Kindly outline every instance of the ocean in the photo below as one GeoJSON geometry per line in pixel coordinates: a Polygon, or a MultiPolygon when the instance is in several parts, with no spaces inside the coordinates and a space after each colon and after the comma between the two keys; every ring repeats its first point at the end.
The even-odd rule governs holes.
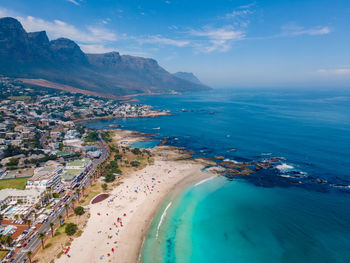
{"type": "Polygon", "coordinates": [[[100,120],[87,123],[88,128],[108,128],[110,124],[120,124],[123,128],[155,134],[154,141],[169,137],[168,144],[183,147],[194,152],[195,156],[209,157],[224,156],[226,160],[241,162],[261,161],[274,157],[280,157],[272,168],[247,176],[238,176],[233,179],[220,176],[191,187],[176,197],[166,200],[153,221],[147,236],[141,258],[142,262],[235,262],[240,263],[269,262],[350,262],[350,91],[337,89],[221,89],[212,91],[178,95],[139,97],[140,103],[152,105],[156,109],[170,109],[174,116],[116,120],[100,120]]]}

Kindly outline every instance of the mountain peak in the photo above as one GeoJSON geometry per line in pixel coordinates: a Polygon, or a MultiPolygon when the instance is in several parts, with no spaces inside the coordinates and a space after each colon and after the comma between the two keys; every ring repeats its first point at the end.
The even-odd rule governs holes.
{"type": "Polygon", "coordinates": [[[65,38],[59,38],[50,42],[50,48],[51,50],[54,55],[55,59],[57,59],[61,62],[66,63],[74,63],[74,64],[78,63],[87,64],[88,62],[86,56],[75,42],[69,39],[65,38]]]}
{"type": "Polygon", "coordinates": [[[181,79],[183,79],[189,81],[193,83],[202,85],[201,81],[192,73],[190,72],[176,72],[178,73],[174,73],[173,75],[181,79]]]}
{"type": "Polygon", "coordinates": [[[121,95],[143,93],[165,93],[194,91],[208,89],[206,86],[177,77],[171,74],[159,65],[157,61],[153,59],[126,55],[121,55],[117,52],[111,52],[103,54],[85,54],[75,42],[66,38],[59,38],[50,42],[45,31],[27,33],[23,28],[19,21],[13,18],[2,18],[0,21],[0,72],[12,77],[40,78],[60,84],[69,85],[86,90],[102,93],[106,93],[116,95],[121,95]]]}
{"type": "Polygon", "coordinates": [[[22,25],[21,24],[17,19],[10,17],[2,17],[4,18],[0,18],[0,25],[1,33],[4,30],[9,29],[7,30],[12,30],[25,32],[22,25]]]}

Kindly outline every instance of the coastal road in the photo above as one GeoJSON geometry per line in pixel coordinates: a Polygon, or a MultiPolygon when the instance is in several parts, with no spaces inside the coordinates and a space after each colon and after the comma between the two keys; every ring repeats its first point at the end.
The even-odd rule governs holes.
{"type": "MultiPolygon", "coordinates": [[[[59,214],[60,216],[61,214],[64,218],[65,210],[64,206],[67,202],[69,205],[73,196],[68,194],[69,198],[62,202],[59,209],[55,210],[48,218],[48,219],[37,232],[32,235],[32,240],[28,242],[26,247],[21,249],[16,253],[12,262],[19,263],[27,262],[27,258],[26,253],[30,251],[35,252],[40,245],[41,247],[41,242],[38,238],[38,233],[42,232],[45,233],[50,229],[50,224],[52,221],[55,225],[58,221],[59,214]]],[[[90,182],[90,175],[92,175],[100,164],[105,161],[109,154],[108,149],[103,141],[99,136],[99,142],[101,149],[101,158],[93,160],[93,163],[91,168],[81,181],[79,188],[80,190],[84,186],[88,185],[90,182]]]]}

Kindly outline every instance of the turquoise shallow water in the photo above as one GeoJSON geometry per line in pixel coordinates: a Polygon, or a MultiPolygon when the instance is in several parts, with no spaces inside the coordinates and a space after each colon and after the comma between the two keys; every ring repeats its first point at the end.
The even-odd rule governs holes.
{"type": "Polygon", "coordinates": [[[153,148],[159,144],[161,142],[158,140],[150,140],[146,141],[137,141],[133,142],[130,146],[133,148],[141,148],[145,149],[149,148],[153,148]]]}
{"type": "Polygon", "coordinates": [[[331,194],[317,193],[298,188],[268,188],[256,187],[248,183],[239,180],[228,183],[221,177],[191,188],[172,202],[171,206],[164,212],[171,200],[166,201],[153,222],[148,234],[143,254],[142,262],[148,263],[163,262],[227,262],[248,263],[261,262],[280,263],[309,262],[322,263],[349,262],[350,256],[350,209],[343,209],[348,205],[350,200],[347,194],[331,194]],[[159,226],[162,217],[162,222],[159,226]]]}
{"type": "Polygon", "coordinates": [[[146,240],[143,255],[143,262],[181,262],[296,263],[317,263],[350,262],[350,127],[350,90],[299,90],[215,90],[211,92],[175,96],[141,97],[140,101],[160,109],[170,109],[175,115],[158,118],[154,118],[94,121],[86,125],[93,128],[108,128],[110,124],[119,124],[125,128],[148,133],[158,133],[156,140],[169,135],[168,145],[183,146],[201,156],[208,157],[221,155],[228,159],[240,161],[263,160],[270,157],[276,156],[285,158],[277,168],[232,181],[222,177],[191,188],[173,200],[167,200],[154,220],[146,240]],[[231,153],[232,147],[238,150],[231,153]],[[162,222],[157,234],[158,224],[162,222]],[[181,109],[188,109],[184,113],[181,109]]]}

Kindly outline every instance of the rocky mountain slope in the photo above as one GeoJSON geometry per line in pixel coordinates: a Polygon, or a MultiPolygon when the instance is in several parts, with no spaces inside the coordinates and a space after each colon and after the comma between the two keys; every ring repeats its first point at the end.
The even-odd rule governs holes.
{"type": "Polygon", "coordinates": [[[189,72],[179,72],[172,74],[177,77],[191,82],[196,84],[203,85],[201,82],[193,73],[189,72]]]}
{"type": "Polygon", "coordinates": [[[101,54],[85,54],[75,42],[65,38],[61,38],[50,41],[45,31],[29,33],[25,31],[20,22],[13,18],[8,17],[0,19],[0,74],[21,78],[38,78],[61,84],[68,85],[77,88],[94,92],[102,93],[106,93],[118,96],[122,95],[144,93],[167,93],[205,90],[210,88],[198,82],[194,82],[188,79],[171,74],[160,66],[155,60],[146,58],[125,55],[121,55],[117,52],[101,54]]]}

